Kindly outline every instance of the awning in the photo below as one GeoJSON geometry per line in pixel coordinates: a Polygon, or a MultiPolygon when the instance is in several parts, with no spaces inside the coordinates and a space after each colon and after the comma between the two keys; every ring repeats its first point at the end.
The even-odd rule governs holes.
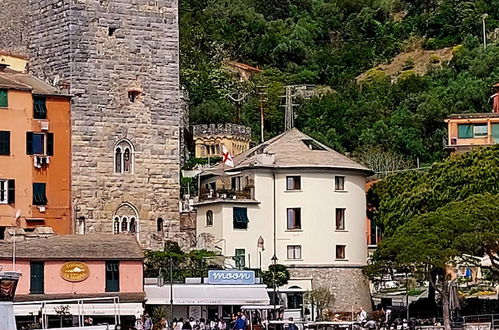
{"type": "MultiPolygon", "coordinates": [[[[200,284],[196,285],[173,285],[173,304],[176,305],[269,305],[270,301],[265,285],[209,285],[200,284]]],[[[145,286],[145,290],[147,298],[146,305],[170,305],[170,287],[166,285],[162,287],[152,286],[145,286]]]]}
{"type": "MultiPolygon", "coordinates": [[[[119,303],[115,304],[111,303],[97,303],[71,304],[60,303],[56,304],[46,304],[44,312],[47,315],[58,315],[55,309],[59,309],[63,306],[69,306],[68,312],[72,315],[85,315],[92,316],[100,315],[111,316],[116,315],[139,316],[143,314],[144,309],[141,303],[119,303]]],[[[38,315],[43,305],[39,304],[14,304],[14,312],[16,316],[21,316],[38,315]]]]}

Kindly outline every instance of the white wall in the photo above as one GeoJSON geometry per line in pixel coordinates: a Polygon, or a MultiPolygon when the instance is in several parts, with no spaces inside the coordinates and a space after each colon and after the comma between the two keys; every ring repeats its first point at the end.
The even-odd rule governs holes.
{"type": "MultiPolygon", "coordinates": [[[[365,177],[356,172],[336,172],[329,170],[279,170],[276,175],[276,199],[277,251],[278,263],[288,265],[365,265],[367,256],[366,229],[365,177]],[[287,231],[287,208],[301,207],[302,230],[287,231]],[[287,175],[301,175],[301,191],[286,191],[286,179],[287,175]],[[336,231],[335,222],[335,208],[346,208],[345,231],[336,231]],[[287,245],[302,245],[302,260],[287,260],[287,245]],[[334,175],[345,175],[345,192],[334,192],[334,175]],[[335,260],[335,245],[346,245],[346,260],[335,260]]],[[[225,239],[219,246],[224,246],[225,256],[233,256],[236,248],[246,249],[246,267],[259,268],[259,252],[262,252],[263,268],[268,268],[273,254],[273,176],[270,170],[252,170],[255,174],[255,198],[260,204],[245,204],[226,202],[198,206],[197,234],[204,232],[211,233],[218,239],[225,239]],[[233,209],[236,206],[248,208],[249,225],[247,230],[232,229],[233,209]],[[214,213],[214,227],[205,227],[205,214],[210,208],[214,213]],[[264,252],[256,247],[259,236],[264,237],[264,252]]]]}

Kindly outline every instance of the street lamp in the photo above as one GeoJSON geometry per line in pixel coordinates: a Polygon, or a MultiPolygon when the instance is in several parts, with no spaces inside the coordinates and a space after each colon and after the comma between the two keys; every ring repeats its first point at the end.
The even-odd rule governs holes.
{"type": "MultiPolygon", "coordinates": [[[[173,258],[169,257],[169,274],[170,294],[170,321],[173,322],[173,258]]],[[[163,268],[162,266],[159,270],[158,279],[158,287],[163,287],[164,285],[164,279],[162,275],[163,268]]]]}
{"type": "Polygon", "coordinates": [[[276,266],[278,259],[275,253],[271,259],[273,266],[272,274],[273,286],[273,303],[274,317],[277,321],[276,306],[277,297],[276,288],[277,290],[276,281],[276,266]]]}

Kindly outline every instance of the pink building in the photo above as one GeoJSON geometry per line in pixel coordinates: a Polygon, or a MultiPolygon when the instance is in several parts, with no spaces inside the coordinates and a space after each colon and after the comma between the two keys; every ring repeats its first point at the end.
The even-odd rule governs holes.
{"type": "Polygon", "coordinates": [[[134,322],[133,319],[142,313],[145,296],[143,284],[143,252],[134,235],[92,234],[94,235],[72,235],[54,236],[17,241],[15,245],[15,265],[13,261],[13,242],[0,242],[0,266],[5,270],[15,270],[22,273],[17,289],[14,308],[18,322],[32,322],[40,313],[43,302],[58,300],[45,309],[47,316],[45,322],[61,322],[56,310],[62,306],[68,306],[68,312],[63,321],[71,326],[84,319],[92,318],[94,322],[112,322],[117,311],[120,316],[119,322],[123,325],[134,322]],[[84,308],[77,307],[82,303],[84,308]]]}

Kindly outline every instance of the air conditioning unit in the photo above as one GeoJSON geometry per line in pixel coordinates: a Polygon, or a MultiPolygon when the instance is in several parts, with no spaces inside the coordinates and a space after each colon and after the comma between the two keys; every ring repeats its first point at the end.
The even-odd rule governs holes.
{"type": "Polygon", "coordinates": [[[457,143],[457,138],[453,137],[452,139],[451,137],[450,144],[452,145],[456,145],[457,143]]]}
{"type": "Polygon", "coordinates": [[[43,131],[48,131],[49,129],[49,122],[47,121],[40,121],[40,129],[43,131]]]}

